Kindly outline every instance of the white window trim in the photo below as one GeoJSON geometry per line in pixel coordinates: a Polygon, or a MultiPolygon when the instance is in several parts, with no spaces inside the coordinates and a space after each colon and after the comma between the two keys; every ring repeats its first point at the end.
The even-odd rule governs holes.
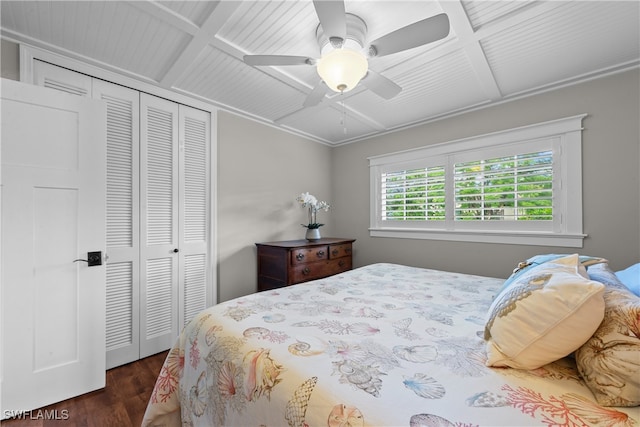
{"type": "Polygon", "coordinates": [[[582,227],[582,121],[587,114],[574,116],[516,128],[393,153],[369,157],[370,175],[370,237],[382,237],[514,244],[571,247],[582,248],[585,236],[582,227]],[[557,155],[560,167],[559,186],[553,190],[560,194],[557,200],[561,203],[553,208],[563,215],[553,231],[485,230],[452,230],[430,227],[427,221],[424,227],[406,223],[391,227],[383,223],[380,213],[380,173],[397,165],[422,163],[426,166],[432,164],[435,157],[447,156],[467,151],[477,151],[542,138],[556,138],[560,141],[557,155]]]}

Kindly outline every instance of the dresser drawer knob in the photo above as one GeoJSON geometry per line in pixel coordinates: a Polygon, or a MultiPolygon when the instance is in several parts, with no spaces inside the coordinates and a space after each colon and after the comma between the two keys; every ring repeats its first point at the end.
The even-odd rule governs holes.
{"type": "Polygon", "coordinates": [[[306,267],[302,270],[302,274],[306,276],[307,275],[312,271],[307,267],[306,267]]]}
{"type": "Polygon", "coordinates": [[[339,250],[337,249],[333,249],[332,251],[332,255],[336,256],[337,255],[339,254],[339,250]]]}
{"type": "Polygon", "coordinates": [[[340,260],[339,263],[338,263],[341,268],[344,267],[345,263],[344,260],[340,260]]]}
{"type": "Polygon", "coordinates": [[[296,259],[299,261],[302,261],[305,257],[303,253],[299,253],[296,255],[296,259]]]}
{"type": "Polygon", "coordinates": [[[321,250],[317,252],[317,257],[320,258],[324,256],[325,254],[326,253],[322,250],[321,250]]]}

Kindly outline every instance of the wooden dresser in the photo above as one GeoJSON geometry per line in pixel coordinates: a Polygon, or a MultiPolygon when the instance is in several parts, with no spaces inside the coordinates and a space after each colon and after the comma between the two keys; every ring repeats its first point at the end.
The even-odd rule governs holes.
{"type": "Polygon", "coordinates": [[[352,245],[355,239],[323,238],[316,241],[296,240],[256,243],[257,249],[258,291],[273,289],[329,276],[352,269],[352,245]]]}

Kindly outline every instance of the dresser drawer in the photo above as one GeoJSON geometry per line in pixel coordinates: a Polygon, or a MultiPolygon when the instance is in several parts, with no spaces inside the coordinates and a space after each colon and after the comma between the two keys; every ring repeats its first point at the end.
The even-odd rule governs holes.
{"type": "Polygon", "coordinates": [[[273,242],[256,243],[257,249],[257,271],[258,275],[257,286],[258,291],[270,290],[303,282],[319,279],[349,270],[353,268],[352,259],[352,244],[356,239],[332,238],[322,238],[318,240],[310,241],[305,239],[273,242]]]}
{"type": "Polygon", "coordinates": [[[351,256],[352,252],[352,243],[345,243],[347,244],[329,245],[329,258],[332,259],[349,256],[351,256]]]}
{"type": "Polygon", "coordinates": [[[349,270],[352,268],[352,262],[351,258],[346,257],[320,262],[315,262],[304,265],[298,265],[293,268],[292,277],[294,283],[298,283],[312,280],[322,278],[349,270]]]}
{"type": "Polygon", "coordinates": [[[299,265],[325,260],[329,258],[329,246],[315,246],[317,247],[295,249],[291,251],[291,259],[290,261],[293,266],[299,265]]]}

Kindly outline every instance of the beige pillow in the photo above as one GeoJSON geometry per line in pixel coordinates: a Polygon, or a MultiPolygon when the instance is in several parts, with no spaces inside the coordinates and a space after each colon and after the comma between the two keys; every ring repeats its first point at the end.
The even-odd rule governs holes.
{"type": "Polygon", "coordinates": [[[590,388],[599,404],[605,406],[640,406],[640,299],[624,286],[605,263],[588,268],[589,277],[607,285],[604,293],[605,309],[604,320],[591,338],[576,351],[576,361],[578,369],[588,387],[590,388]]]}
{"type": "Polygon", "coordinates": [[[589,339],[602,321],[604,314],[603,284],[587,278],[586,269],[580,264],[578,255],[574,254],[547,262],[529,270],[505,287],[493,301],[488,314],[485,330],[487,366],[534,369],[561,358],[573,352],[589,339]]]}

